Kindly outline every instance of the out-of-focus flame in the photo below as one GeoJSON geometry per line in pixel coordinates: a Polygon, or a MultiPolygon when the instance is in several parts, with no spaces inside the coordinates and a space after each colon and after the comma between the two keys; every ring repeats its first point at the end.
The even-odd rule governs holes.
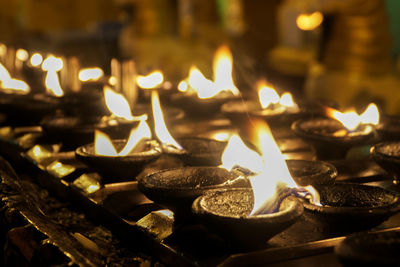
{"type": "Polygon", "coordinates": [[[164,77],[161,71],[157,70],[156,70],[145,76],[139,75],[137,76],[136,81],[137,85],[142,88],[145,89],[150,89],[155,88],[163,83],[164,79],[164,77]]]}
{"type": "Polygon", "coordinates": [[[193,65],[190,69],[188,80],[188,85],[189,83],[190,87],[196,91],[199,98],[204,99],[210,98],[215,96],[221,92],[216,88],[214,83],[206,78],[204,76],[198,68],[194,66],[193,65]]]}
{"type": "Polygon", "coordinates": [[[60,57],[49,56],[43,61],[42,65],[42,69],[43,71],[47,71],[47,74],[45,80],[46,91],[55,96],[60,97],[64,95],[63,89],[61,87],[59,79],[58,74],[57,72],[61,70],[63,67],[63,61],[60,57]]]}
{"type": "Polygon", "coordinates": [[[280,97],[279,95],[275,89],[271,86],[263,79],[259,81],[258,81],[256,85],[258,89],[258,93],[260,105],[261,105],[262,109],[266,109],[270,107],[270,105],[274,105],[279,103],[282,106],[288,108],[297,108],[298,106],[293,100],[292,94],[288,92],[283,93],[280,97]]]}
{"type": "Polygon", "coordinates": [[[7,46],[5,44],[1,43],[0,44],[0,56],[2,57],[6,55],[7,51],[7,46]]]}
{"type": "Polygon", "coordinates": [[[180,92],[187,92],[188,90],[188,83],[185,81],[181,81],[178,85],[178,87],[177,87],[180,92]]]}
{"type": "Polygon", "coordinates": [[[29,57],[28,51],[24,49],[20,48],[21,49],[17,49],[16,54],[16,58],[21,61],[27,61],[29,57]]]}
{"type": "Polygon", "coordinates": [[[13,79],[6,68],[0,62],[0,82],[1,88],[7,91],[12,92],[27,93],[31,90],[28,84],[21,80],[13,79]]]}
{"type": "Polygon", "coordinates": [[[268,108],[270,104],[275,104],[279,103],[280,98],[278,94],[275,89],[267,85],[268,84],[264,81],[260,81],[257,83],[258,93],[259,99],[261,107],[264,109],[268,108]]]}
{"type": "Polygon", "coordinates": [[[95,147],[95,153],[96,155],[113,156],[117,156],[118,154],[112,143],[111,139],[105,134],[99,130],[95,130],[95,143],[94,141],[95,147]]]}
{"type": "Polygon", "coordinates": [[[120,117],[130,121],[134,120],[134,118],[132,115],[131,109],[129,104],[125,97],[121,94],[117,93],[108,86],[104,86],[103,91],[106,105],[112,114],[118,117],[120,117]]]}
{"type": "Polygon", "coordinates": [[[300,14],[296,19],[296,23],[299,29],[306,31],[308,31],[316,29],[323,21],[323,16],[321,12],[320,12],[317,11],[310,14],[300,14]]]}
{"type": "Polygon", "coordinates": [[[235,95],[239,95],[239,91],[234,84],[233,79],[232,73],[233,67],[233,59],[232,54],[228,46],[224,45],[219,47],[216,52],[214,58],[213,64],[214,80],[215,85],[218,90],[225,91],[231,91],[235,95]]]}
{"type": "Polygon", "coordinates": [[[41,65],[43,61],[43,56],[39,53],[36,53],[32,54],[32,55],[30,59],[30,63],[33,67],[37,67],[41,65]]]}
{"type": "Polygon", "coordinates": [[[125,145],[120,152],[117,152],[110,138],[105,134],[100,131],[96,130],[95,133],[95,154],[99,155],[108,156],[126,156],[130,154],[134,151],[139,150],[139,145],[142,144],[144,140],[151,139],[151,131],[146,121],[145,120],[141,120],[138,126],[132,129],[130,133],[129,137],[125,145]]]}
{"type": "Polygon", "coordinates": [[[326,108],[326,115],[337,120],[343,124],[349,131],[353,131],[357,129],[361,124],[368,124],[377,125],[379,122],[379,112],[376,105],[374,103],[370,103],[364,112],[359,116],[354,109],[348,111],[343,113],[337,110],[330,107],[326,108]]]}
{"type": "Polygon", "coordinates": [[[96,81],[103,77],[104,73],[102,69],[98,67],[95,67],[91,68],[85,68],[80,70],[78,76],[79,80],[83,82],[92,81],[96,81]]]}
{"type": "Polygon", "coordinates": [[[167,128],[165,122],[163,114],[161,108],[158,92],[154,90],[154,91],[151,92],[151,98],[153,115],[154,123],[154,130],[157,137],[162,144],[167,146],[171,146],[179,150],[183,150],[182,146],[178,144],[176,140],[172,137],[167,128]]]}

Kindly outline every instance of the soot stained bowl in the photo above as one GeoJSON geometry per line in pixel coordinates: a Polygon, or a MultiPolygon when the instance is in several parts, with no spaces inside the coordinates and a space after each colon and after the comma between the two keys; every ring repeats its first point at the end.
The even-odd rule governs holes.
{"type": "Polygon", "coordinates": [[[372,127],[368,125],[363,126],[356,131],[348,132],[341,123],[333,119],[325,118],[313,118],[309,119],[302,119],[294,122],[291,128],[297,135],[312,145],[319,159],[333,159],[344,158],[349,149],[354,146],[367,144],[373,140],[374,134],[372,127]],[[346,133],[343,135],[338,133],[346,133]]]}
{"type": "Polygon", "coordinates": [[[400,210],[400,194],[379,187],[357,184],[345,183],[341,184],[337,183],[332,185],[317,186],[317,190],[320,194],[322,206],[315,205],[310,203],[306,200],[303,201],[305,211],[304,214],[307,219],[318,226],[324,232],[340,234],[370,229],[378,225],[400,210]]]}
{"type": "Polygon", "coordinates": [[[385,142],[376,144],[371,147],[370,153],[373,159],[394,178],[394,183],[398,184],[398,181],[400,173],[400,141],[393,141],[389,142],[385,142]]]}
{"type": "Polygon", "coordinates": [[[204,194],[210,190],[232,187],[246,184],[245,179],[237,179],[237,175],[221,168],[215,167],[184,167],[175,169],[163,170],[138,179],[138,188],[147,197],[157,203],[171,210],[175,213],[175,218],[182,219],[189,218],[191,214],[191,206],[193,201],[199,196],[204,194]]]}
{"type": "MultiPolygon", "coordinates": [[[[161,156],[161,149],[158,143],[153,140],[151,141],[147,141],[144,150],[140,152],[131,153],[126,156],[104,156],[95,154],[94,149],[94,145],[93,143],[78,147],[75,151],[76,158],[81,161],[102,176],[102,183],[116,182],[130,180],[135,180],[137,175],[142,171],[145,165],[155,160],[161,156]]],[[[127,140],[113,140],[113,144],[117,151],[121,151],[127,140]]]]}
{"type": "Polygon", "coordinates": [[[291,196],[284,199],[281,204],[278,212],[253,216],[249,216],[253,207],[254,197],[251,189],[245,188],[231,188],[229,189],[211,191],[205,195],[198,197],[194,202],[192,206],[192,211],[200,222],[234,244],[234,246],[242,250],[252,249],[265,246],[267,241],[275,235],[283,231],[295,222],[301,215],[303,211],[303,207],[298,199],[291,196]]]}
{"type": "Polygon", "coordinates": [[[329,163],[321,161],[296,160],[286,160],[287,165],[290,172],[293,178],[298,185],[301,186],[328,184],[332,184],[338,173],[336,167],[329,163]]]}

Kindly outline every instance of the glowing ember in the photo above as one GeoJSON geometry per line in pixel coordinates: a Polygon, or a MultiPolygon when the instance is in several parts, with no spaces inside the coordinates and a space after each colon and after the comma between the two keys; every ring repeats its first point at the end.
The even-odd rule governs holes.
{"type": "Polygon", "coordinates": [[[63,67],[63,61],[60,57],[49,56],[43,61],[42,65],[42,69],[43,71],[47,71],[47,74],[45,80],[46,91],[55,96],[60,97],[64,95],[64,93],[61,87],[58,75],[58,73],[63,67]]]}
{"type": "Polygon", "coordinates": [[[279,103],[280,105],[286,108],[298,108],[296,103],[293,100],[293,99],[292,95],[288,92],[283,93],[280,97],[279,95],[273,87],[269,85],[268,84],[265,80],[261,80],[257,82],[259,101],[262,108],[263,109],[271,108],[272,105],[275,105],[279,103]]]}
{"type": "Polygon", "coordinates": [[[145,114],[138,117],[133,116],[131,110],[130,106],[128,102],[125,97],[121,94],[117,93],[108,86],[104,86],[103,91],[106,105],[112,114],[117,117],[130,121],[147,119],[147,115],[145,114]]]}
{"type": "Polygon", "coordinates": [[[96,81],[103,77],[104,73],[102,69],[98,67],[95,67],[91,68],[85,68],[80,70],[78,76],[80,81],[84,82],[89,81],[96,81]]]}
{"type": "Polygon", "coordinates": [[[141,120],[138,126],[132,129],[130,133],[129,137],[124,147],[120,152],[117,152],[110,138],[105,134],[97,130],[95,132],[95,154],[105,156],[120,156],[118,157],[126,156],[134,152],[143,150],[143,146],[145,140],[151,139],[151,132],[149,127],[145,120],[141,120]]]}
{"type": "Polygon", "coordinates": [[[160,142],[165,146],[170,147],[172,147],[179,150],[183,150],[183,148],[176,141],[171,135],[168,130],[165,123],[163,114],[161,108],[158,92],[156,91],[152,91],[151,96],[152,107],[154,123],[154,127],[155,133],[160,142]]]}
{"type": "Polygon", "coordinates": [[[30,64],[34,67],[37,67],[41,65],[43,61],[43,58],[41,54],[39,53],[35,53],[31,56],[30,60],[30,64]]]}
{"type": "Polygon", "coordinates": [[[138,75],[136,82],[138,86],[144,89],[150,89],[155,88],[163,83],[164,79],[162,72],[157,70],[158,71],[154,71],[147,75],[146,76],[138,75]]]}
{"type": "Polygon", "coordinates": [[[191,94],[197,94],[198,98],[205,99],[211,98],[216,96],[222,92],[229,92],[233,95],[236,96],[240,94],[239,90],[237,88],[234,84],[232,75],[233,63],[232,54],[227,46],[221,46],[216,52],[214,58],[213,65],[214,77],[214,81],[207,79],[197,67],[193,66],[192,65],[189,71],[189,75],[186,81],[181,81],[178,86],[178,91],[185,92],[191,94]]]}
{"type": "Polygon", "coordinates": [[[29,93],[30,89],[29,85],[23,81],[21,80],[13,79],[10,75],[7,69],[0,62],[0,82],[1,88],[8,92],[29,93]]]}
{"type": "Polygon", "coordinates": [[[21,61],[27,61],[29,57],[28,51],[27,51],[24,49],[18,49],[16,52],[16,58],[21,61]]]}
{"type": "Polygon", "coordinates": [[[244,145],[238,136],[232,136],[222,156],[223,167],[231,171],[236,165],[249,170],[255,174],[249,178],[254,194],[254,204],[253,209],[250,215],[254,215],[271,212],[271,208],[278,199],[281,193],[292,188],[291,194],[300,194],[297,192],[308,192],[308,194],[316,194],[316,196],[312,195],[314,202],[318,202],[318,193],[315,191],[310,192],[305,188],[298,187],[291,176],[285,161],[284,157],[280,151],[278,146],[275,141],[267,124],[262,120],[254,120],[252,123],[252,129],[250,132],[250,138],[261,152],[261,154],[256,153],[244,145]]]}
{"type": "Polygon", "coordinates": [[[321,12],[320,12],[317,11],[310,14],[300,14],[296,19],[296,23],[299,29],[306,31],[314,30],[315,29],[321,24],[323,20],[323,16],[321,12]]]}
{"type": "Polygon", "coordinates": [[[335,109],[327,107],[326,111],[326,115],[331,118],[335,119],[342,123],[349,131],[354,131],[358,128],[363,124],[368,124],[377,125],[379,122],[379,112],[376,105],[374,103],[370,103],[364,112],[359,116],[354,110],[354,109],[343,113],[335,109]]]}

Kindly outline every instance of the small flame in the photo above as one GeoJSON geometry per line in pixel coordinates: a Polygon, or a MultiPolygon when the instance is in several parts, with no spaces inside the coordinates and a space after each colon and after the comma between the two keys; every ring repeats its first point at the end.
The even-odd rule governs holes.
{"type": "Polygon", "coordinates": [[[317,11],[310,14],[300,14],[296,19],[296,23],[299,29],[303,30],[304,31],[308,31],[316,29],[323,21],[323,17],[324,18],[321,12],[320,12],[317,11]]]}
{"type": "Polygon", "coordinates": [[[353,131],[357,129],[361,124],[368,124],[377,125],[379,122],[379,112],[377,107],[374,103],[370,103],[364,112],[359,116],[354,109],[348,111],[343,113],[335,109],[328,107],[326,110],[326,115],[337,120],[343,124],[349,131],[353,131]]]}
{"type": "Polygon", "coordinates": [[[181,92],[187,92],[188,90],[188,83],[185,81],[181,81],[178,85],[178,90],[181,92]]]}
{"type": "Polygon", "coordinates": [[[108,81],[109,85],[114,86],[118,85],[117,84],[117,78],[113,76],[111,76],[108,81]]]}
{"type": "Polygon", "coordinates": [[[225,91],[231,91],[235,95],[239,95],[239,91],[234,84],[232,75],[233,65],[233,59],[232,54],[228,46],[224,45],[219,47],[216,52],[214,58],[213,64],[214,80],[215,85],[218,90],[225,91]]]}
{"type": "Polygon", "coordinates": [[[16,54],[16,58],[21,61],[27,61],[29,57],[28,51],[24,49],[17,49],[16,54]]]}
{"type": "Polygon", "coordinates": [[[139,75],[138,76],[136,79],[136,84],[137,82],[138,86],[144,89],[150,89],[155,88],[163,83],[164,79],[164,77],[161,71],[157,70],[156,70],[145,76],[139,75]]]}
{"type": "Polygon", "coordinates": [[[45,80],[46,91],[55,96],[60,97],[64,95],[64,93],[61,87],[59,79],[58,74],[57,72],[61,70],[63,67],[63,61],[60,57],[49,56],[43,61],[42,65],[42,69],[43,71],[47,71],[47,74],[45,80]]]}
{"type": "Polygon", "coordinates": [[[308,191],[310,198],[310,203],[311,203],[318,206],[322,206],[321,202],[320,201],[320,196],[316,189],[312,186],[308,186],[304,188],[308,191]]]}
{"type": "Polygon", "coordinates": [[[30,64],[34,67],[37,67],[41,65],[43,61],[43,58],[41,54],[39,53],[35,53],[31,56],[30,60],[30,64]]]}
{"type": "Polygon", "coordinates": [[[130,121],[134,120],[134,118],[132,115],[131,109],[129,104],[125,97],[121,94],[117,93],[108,86],[104,86],[103,91],[106,105],[112,114],[118,117],[120,117],[130,121]]]}
{"type": "Polygon", "coordinates": [[[297,107],[297,105],[294,101],[291,93],[287,92],[286,92],[282,94],[279,102],[282,106],[289,107],[297,107]]]}
{"type": "Polygon", "coordinates": [[[171,146],[182,151],[183,149],[176,141],[171,135],[168,130],[165,123],[163,114],[161,108],[158,92],[154,90],[151,94],[152,109],[153,113],[154,123],[154,127],[155,133],[160,142],[164,145],[171,146]]]}
{"type": "Polygon", "coordinates": [[[117,156],[118,154],[116,150],[113,145],[112,141],[111,140],[107,135],[100,131],[99,130],[95,130],[95,143],[94,141],[95,147],[95,153],[96,155],[113,156],[117,156]]]}
{"type": "Polygon", "coordinates": [[[1,87],[2,89],[6,89],[8,91],[12,91],[24,93],[28,93],[30,90],[30,88],[28,84],[21,80],[13,79],[10,75],[7,69],[0,62],[0,79],[1,87]]]}
{"type": "Polygon", "coordinates": [[[95,67],[91,68],[85,68],[80,70],[78,76],[80,81],[84,82],[91,81],[96,81],[103,77],[104,73],[102,69],[98,67],[95,67]]]}
{"type": "Polygon", "coordinates": [[[151,139],[151,131],[146,121],[145,120],[141,120],[138,126],[132,129],[130,133],[129,137],[123,149],[118,153],[113,144],[110,138],[105,134],[100,131],[95,130],[95,154],[99,155],[108,156],[126,156],[130,154],[136,150],[140,150],[139,147],[143,140],[151,139]]]}
{"type": "Polygon", "coordinates": [[[279,103],[280,99],[280,98],[278,94],[275,89],[267,85],[268,84],[264,81],[259,81],[257,85],[258,89],[258,94],[260,103],[262,108],[264,109],[268,108],[271,104],[275,104],[279,103]]]}
{"type": "Polygon", "coordinates": [[[204,76],[198,68],[194,66],[193,65],[190,69],[188,81],[190,87],[196,91],[199,98],[204,99],[210,98],[216,96],[220,91],[217,90],[214,83],[206,78],[204,76]]]}

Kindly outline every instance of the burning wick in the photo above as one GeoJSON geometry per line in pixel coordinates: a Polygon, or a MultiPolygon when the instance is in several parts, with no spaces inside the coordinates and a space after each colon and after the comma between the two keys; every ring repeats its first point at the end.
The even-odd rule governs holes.
{"type": "Polygon", "coordinates": [[[164,77],[161,71],[157,70],[156,70],[145,76],[141,75],[139,75],[137,76],[136,81],[137,85],[143,89],[153,89],[159,86],[163,83],[164,79],[164,77]]]}
{"type": "Polygon", "coordinates": [[[154,122],[154,128],[156,136],[161,143],[164,149],[170,150],[172,149],[180,152],[184,151],[183,147],[177,143],[177,141],[172,137],[167,128],[165,122],[163,114],[161,108],[158,92],[154,90],[151,93],[151,99],[152,107],[154,122]]]}
{"type": "Polygon", "coordinates": [[[0,83],[2,90],[3,88],[5,92],[10,92],[25,93],[23,94],[29,93],[30,89],[29,85],[23,81],[21,80],[13,79],[8,71],[3,64],[0,63],[0,83]]]}
{"type": "Polygon", "coordinates": [[[363,113],[359,115],[353,110],[348,111],[343,113],[335,109],[328,107],[325,111],[326,115],[331,118],[335,119],[341,123],[349,131],[355,131],[359,129],[363,125],[377,125],[379,122],[379,112],[377,107],[374,103],[370,103],[363,113]]]}
{"type": "Polygon", "coordinates": [[[99,130],[95,130],[95,154],[99,155],[108,156],[116,156],[121,157],[126,156],[133,153],[139,152],[144,150],[144,146],[146,145],[145,141],[151,139],[151,132],[149,127],[145,120],[141,120],[138,126],[132,129],[129,136],[128,140],[125,145],[120,152],[117,152],[112,142],[108,136],[99,130]]]}
{"type": "Polygon", "coordinates": [[[297,104],[293,101],[293,98],[291,94],[287,92],[283,93],[280,97],[279,95],[273,87],[269,85],[268,84],[265,80],[261,80],[257,82],[258,93],[260,105],[261,105],[262,109],[276,109],[281,108],[290,109],[290,108],[294,109],[298,109],[298,108],[297,104]]]}
{"type": "Polygon", "coordinates": [[[78,76],[80,81],[84,82],[91,81],[97,81],[104,76],[104,73],[102,69],[98,67],[95,67],[91,68],[84,68],[80,70],[78,76]]]}
{"type": "Polygon", "coordinates": [[[317,192],[310,187],[299,187],[295,182],[291,176],[285,161],[284,157],[274,139],[267,123],[261,119],[251,121],[250,138],[261,153],[259,154],[247,147],[237,135],[232,136],[222,156],[222,167],[230,171],[234,170],[235,166],[239,166],[250,171],[252,174],[247,176],[251,185],[254,196],[254,204],[250,216],[272,213],[278,211],[281,203],[285,198],[291,195],[299,196],[303,198],[312,196],[313,203],[319,203],[319,197],[317,192]]]}

